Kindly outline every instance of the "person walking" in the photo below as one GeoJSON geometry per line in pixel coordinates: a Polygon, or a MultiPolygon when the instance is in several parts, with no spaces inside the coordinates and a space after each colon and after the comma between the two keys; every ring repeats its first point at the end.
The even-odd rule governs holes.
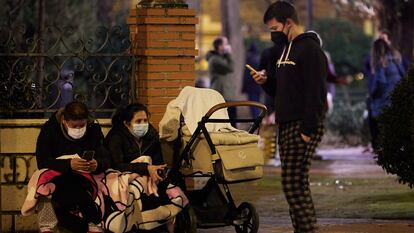
{"type": "Polygon", "coordinates": [[[293,228],[295,233],[312,233],[316,231],[316,216],[309,183],[309,172],[313,155],[323,135],[323,121],[326,110],[326,81],[328,73],[328,66],[326,57],[320,47],[320,43],[315,33],[305,33],[299,23],[295,6],[285,1],[277,1],[268,7],[263,19],[271,33],[271,39],[276,45],[280,45],[284,48],[277,62],[273,77],[266,75],[266,70],[250,73],[255,81],[262,86],[267,93],[275,98],[276,121],[279,125],[279,143],[282,172],[282,186],[288,204],[293,228]]]}

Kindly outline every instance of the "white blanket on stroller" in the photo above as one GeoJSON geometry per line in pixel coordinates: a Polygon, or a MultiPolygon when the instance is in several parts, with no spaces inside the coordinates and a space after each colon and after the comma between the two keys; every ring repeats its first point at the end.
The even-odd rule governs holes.
{"type": "MultiPolygon", "coordinates": [[[[222,95],[216,91],[211,89],[190,87],[186,86],[177,97],[168,104],[165,114],[159,124],[160,138],[169,141],[171,141],[177,138],[178,131],[180,124],[180,114],[183,115],[185,123],[192,135],[194,133],[198,125],[198,123],[207,112],[211,108],[216,105],[225,102],[225,101],[222,95]]],[[[222,131],[229,132],[238,130],[232,127],[230,123],[208,123],[206,126],[208,132],[217,132],[222,131]]],[[[211,116],[212,119],[228,119],[229,117],[226,109],[220,109],[211,116]]]]}

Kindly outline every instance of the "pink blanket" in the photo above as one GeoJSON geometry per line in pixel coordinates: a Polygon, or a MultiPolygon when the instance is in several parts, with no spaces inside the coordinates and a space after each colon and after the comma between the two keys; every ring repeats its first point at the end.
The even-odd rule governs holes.
{"type": "MultiPolygon", "coordinates": [[[[155,184],[146,176],[141,176],[135,173],[126,172],[122,173],[115,170],[107,170],[106,172],[97,175],[93,175],[89,173],[78,172],[89,181],[94,183],[94,190],[91,194],[102,213],[102,227],[113,232],[125,232],[130,231],[134,227],[146,230],[152,229],[172,220],[188,203],[188,200],[179,187],[169,184],[166,193],[169,199],[169,204],[159,204],[158,196],[155,184]],[[109,196],[117,208],[111,213],[105,213],[105,202],[104,196],[109,196]]],[[[47,169],[43,169],[35,172],[32,176],[28,184],[28,193],[21,209],[22,216],[26,216],[35,213],[38,198],[42,196],[50,199],[56,188],[52,181],[53,178],[62,174],[56,171],[47,169]]]]}

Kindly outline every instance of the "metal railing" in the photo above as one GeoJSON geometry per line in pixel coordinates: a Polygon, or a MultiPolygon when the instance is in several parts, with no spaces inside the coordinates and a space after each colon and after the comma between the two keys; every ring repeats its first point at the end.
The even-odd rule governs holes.
{"type": "Polygon", "coordinates": [[[109,117],[118,106],[125,104],[135,97],[134,78],[130,78],[134,74],[138,59],[130,53],[132,45],[127,25],[108,28],[99,26],[93,33],[83,34],[80,39],[77,33],[68,28],[59,28],[54,26],[46,27],[41,36],[38,34],[28,35],[28,29],[23,26],[6,26],[0,27],[0,117],[17,118],[42,118],[46,117],[67,103],[75,99],[86,102],[91,111],[95,113],[96,117],[109,117]]]}

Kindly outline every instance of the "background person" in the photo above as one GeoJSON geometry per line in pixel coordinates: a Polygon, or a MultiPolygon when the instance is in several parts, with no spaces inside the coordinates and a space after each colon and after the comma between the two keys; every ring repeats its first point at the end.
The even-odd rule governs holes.
{"type": "Polygon", "coordinates": [[[380,38],[374,41],[371,54],[371,80],[369,80],[369,114],[370,112],[369,123],[371,135],[371,141],[373,149],[377,149],[377,138],[379,133],[378,124],[378,118],[383,108],[389,105],[390,103],[389,95],[404,75],[406,71],[403,64],[401,55],[390,47],[386,41],[380,38]]]}
{"type": "MultiPolygon", "coordinates": [[[[214,50],[208,52],[206,56],[206,60],[208,61],[208,71],[210,78],[211,82],[210,88],[215,90],[222,94],[226,102],[232,101],[236,101],[236,94],[235,90],[234,85],[235,80],[233,78],[234,66],[234,62],[232,58],[231,52],[231,47],[226,37],[217,37],[213,42],[214,50]]],[[[237,112],[235,107],[230,107],[232,108],[228,108],[229,118],[234,120],[237,116],[237,112]]],[[[232,124],[234,127],[235,125],[233,122],[232,124]]]]}

